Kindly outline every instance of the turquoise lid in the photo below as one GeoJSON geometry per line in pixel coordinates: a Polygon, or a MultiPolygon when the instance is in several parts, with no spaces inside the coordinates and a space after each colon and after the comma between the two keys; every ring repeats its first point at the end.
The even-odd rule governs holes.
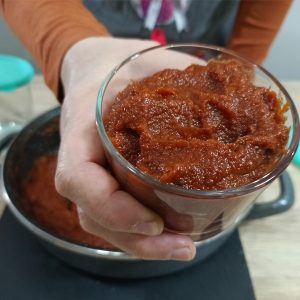
{"type": "Polygon", "coordinates": [[[293,163],[298,167],[300,167],[300,144],[299,142],[298,148],[295,155],[293,159],[293,163]]]}
{"type": "Polygon", "coordinates": [[[8,92],[13,91],[19,87],[23,86],[29,83],[32,79],[34,75],[34,70],[32,65],[27,61],[18,57],[7,55],[0,54],[0,92],[8,92]]]}
{"type": "MultiPolygon", "coordinates": [[[[293,158],[292,162],[298,167],[300,167],[300,142],[299,142],[297,150],[293,158]]],[[[289,138],[288,145],[290,144],[292,139],[293,133],[293,128],[291,128],[289,138]]]]}

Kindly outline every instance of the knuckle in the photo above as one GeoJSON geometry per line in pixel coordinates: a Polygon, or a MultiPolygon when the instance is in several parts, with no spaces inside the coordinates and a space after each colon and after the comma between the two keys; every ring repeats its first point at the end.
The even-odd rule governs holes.
{"type": "Polygon", "coordinates": [[[70,177],[69,175],[64,168],[63,168],[58,164],[55,175],[55,187],[58,193],[63,196],[68,198],[71,187],[70,177]]]}
{"type": "Polygon", "coordinates": [[[102,201],[99,201],[97,204],[97,208],[96,206],[95,211],[97,215],[102,226],[108,229],[113,229],[113,230],[118,228],[120,223],[119,223],[114,214],[112,208],[109,203],[109,200],[102,199],[102,201]]]}
{"type": "Polygon", "coordinates": [[[84,213],[78,213],[79,223],[82,229],[87,232],[92,233],[93,233],[94,230],[93,229],[91,226],[91,225],[88,219],[84,213]]]}
{"type": "Polygon", "coordinates": [[[145,260],[156,259],[158,258],[158,255],[156,255],[156,250],[154,249],[152,249],[152,247],[148,245],[144,245],[144,243],[140,242],[142,243],[137,243],[133,244],[133,249],[131,249],[131,253],[135,256],[145,260]]]}

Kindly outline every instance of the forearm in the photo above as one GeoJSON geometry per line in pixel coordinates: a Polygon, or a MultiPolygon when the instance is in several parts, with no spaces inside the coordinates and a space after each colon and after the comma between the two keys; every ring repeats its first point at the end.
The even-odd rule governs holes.
{"type": "Polygon", "coordinates": [[[108,36],[109,33],[104,26],[100,24],[88,10],[84,6],[81,0],[28,0],[24,1],[8,0],[0,0],[0,9],[9,25],[31,53],[34,58],[40,66],[44,74],[46,83],[54,92],[59,97],[60,92],[59,79],[61,64],[64,55],[69,48],[78,41],[84,38],[92,36],[108,36]]]}
{"type": "Polygon", "coordinates": [[[263,62],[274,39],[285,17],[292,2],[292,0],[241,0],[235,23],[234,29],[229,42],[228,48],[236,51],[249,58],[259,64],[263,62]]]}

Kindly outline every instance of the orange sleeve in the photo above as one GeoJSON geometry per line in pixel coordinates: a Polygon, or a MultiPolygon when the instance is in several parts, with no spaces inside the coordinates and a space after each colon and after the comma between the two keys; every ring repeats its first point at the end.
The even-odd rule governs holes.
{"type": "Polygon", "coordinates": [[[27,0],[23,1],[13,0],[0,0],[0,11],[12,29],[30,51],[41,68],[44,75],[46,83],[53,91],[60,100],[62,93],[60,82],[60,68],[63,57],[68,48],[81,39],[92,36],[100,36],[109,35],[109,33],[103,25],[99,23],[89,11],[84,6],[81,0],[27,0]]]}
{"type": "Polygon", "coordinates": [[[232,34],[229,43],[228,48],[236,51],[249,58],[253,61],[259,64],[263,62],[274,39],[285,17],[292,2],[292,0],[241,0],[232,34]]]}

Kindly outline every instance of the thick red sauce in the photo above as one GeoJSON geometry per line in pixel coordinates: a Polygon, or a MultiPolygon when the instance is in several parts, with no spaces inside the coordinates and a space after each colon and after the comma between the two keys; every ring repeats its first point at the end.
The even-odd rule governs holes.
{"type": "Polygon", "coordinates": [[[86,232],[82,229],[80,225],[76,207],[71,201],[59,195],[56,191],[54,183],[54,178],[57,161],[57,154],[45,155],[36,160],[29,174],[22,184],[22,196],[23,194],[22,204],[26,212],[41,226],[51,232],[70,241],[76,242],[97,248],[104,249],[114,249],[116,248],[102,239],[86,232]]]}
{"type": "MultiPolygon", "coordinates": [[[[131,163],[142,171],[164,183],[177,185],[190,189],[217,190],[241,186],[254,181],[271,171],[284,153],[289,131],[285,124],[284,112],[288,109],[278,100],[275,93],[265,88],[254,86],[251,82],[251,73],[235,61],[220,62],[212,61],[206,66],[191,65],[183,71],[167,69],[142,80],[133,82],[117,96],[110,110],[105,116],[104,123],[108,134],[116,149],[131,163]]],[[[57,155],[46,155],[36,161],[26,180],[22,183],[23,205],[28,214],[43,227],[56,234],[69,240],[99,248],[114,248],[109,243],[84,231],[80,226],[75,204],[57,194],[54,183],[57,155]]],[[[215,219],[218,223],[221,215],[215,219]]]]}
{"type": "Polygon", "coordinates": [[[127,88],[118,94],[111,108],[103,119],[107,133],[116,149],[132,164],[145,173],[157,179],[163,183],[179,185],[188,189],[217,190],[239,187],[250,183],[262,177],[271,171],[284,153],[290,130],[284,125],[285,121],[284,113],[287,109],[272,90],[252,84],[252,72],[236,61],[211,61],[206,66],[192,65],[184,70],[166,69],[142,80],[130,83],[127,88]]]}

